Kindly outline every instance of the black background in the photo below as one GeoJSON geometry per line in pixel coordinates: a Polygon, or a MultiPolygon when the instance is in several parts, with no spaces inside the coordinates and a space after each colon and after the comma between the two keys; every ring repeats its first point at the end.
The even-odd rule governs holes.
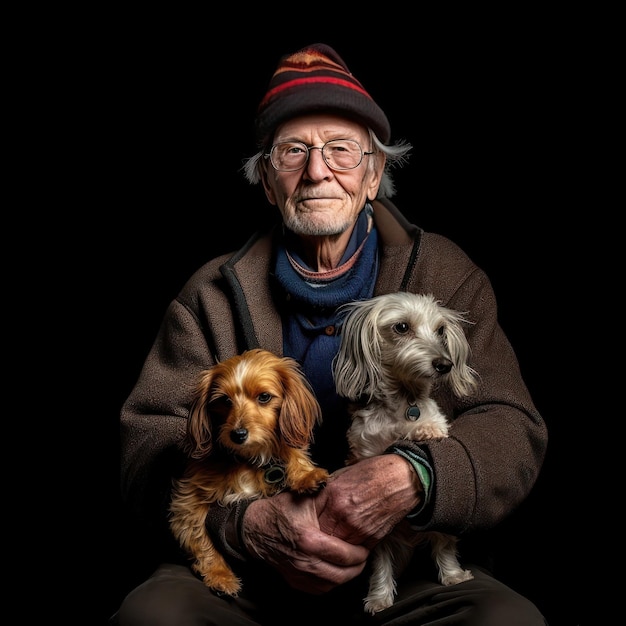
{"type": "MultiPolygon", "coordinates": [[[[564,36],[562,24],[502,19],[496,29],[484,23],[465,29],[464,20],[408,22],[404,16],[367,18],[367,27],[312,26],[291,28],[240,26],[179,16],[171,23],[166,13],[149,20],[120,21],[106,34],[96,62],[102,81],[94,123],[103,155],[96,185],[98,245],[85,253],[100,274],[96,296],[101,313],[102,355],[112,365],[100,404],[114,444],[109,456],[112,524],[117,527],[117,420],[121,404],[132,388],[167,305],[193,271],[205,261],[244,242],[252,232],[274,214],[260,187],[250,187],[241,173],[242,160],[254,153],[253,112],[281,55],[320,40],[333,46],[385,111],[391,121],[392,139],[406,138],[414,147],[408,165],[394,172],[398,190],[394,201],[413,222],[454,239],[490,276],[499,300],[499,318],[518,354],[523,375],[550,429],[550,444],[544,470],[529,500],[500,528],[501,578],[532,599],[544,612],[552,626],[575,626],[584,622],[583,582],[577,576],[587,558],[586,547],[571,546],[569,536],[580,510],[580,478],[573,477],[570,468],[580,466],[571,417],[579,411],[570,376],[577,370],[575,350],[567,326],[576,289],[581,241],[590,237],[574,210],[588,193],[575,168],[582,131],[571,132],[581,112],[579,76],[585,65],[585,42],[564,36]],[[385,35],[372,34],[372,24],[385,35]]],[[[124,541],[114,541],[102,556],[107,579],[95,597],[97,613],[108,616],[136,580],[124,541]]]]}

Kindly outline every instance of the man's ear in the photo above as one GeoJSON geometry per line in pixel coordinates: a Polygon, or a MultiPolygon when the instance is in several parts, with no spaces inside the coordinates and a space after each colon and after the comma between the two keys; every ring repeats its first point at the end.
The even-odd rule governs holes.
{"type": "Polygon", "coordinates": [[[369,170],[368,174],[369,176],[369,181],[367,187],[367,197],[370,202],[376,199],[382,178],[386,161],[386,155],[379,151],[375,156],[375,166],[369,170]]]}
{"type": "Polygon", "coordinates": [[[268,202],[272,205],[276,205],[276,200],[274,192],[269,182],[268,173],[268,167],[263,167],[261,174],[261,180],[268,202]]]}

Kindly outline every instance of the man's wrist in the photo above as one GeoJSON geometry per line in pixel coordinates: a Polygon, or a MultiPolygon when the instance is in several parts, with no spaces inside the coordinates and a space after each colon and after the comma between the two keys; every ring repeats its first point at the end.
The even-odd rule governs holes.
{"type": "Polygon", "coordinates": [[[423,491],[421,501],[407,516],[408,520],[412,520],[419,516],[429,504],[431,499],[433,482],[433,469],[427,454],[413,442],[406,442],[397,442],[388,448],[385,453],[398,455],[405,459],[411,466],[415,472],[422,486],[423,491]]]}

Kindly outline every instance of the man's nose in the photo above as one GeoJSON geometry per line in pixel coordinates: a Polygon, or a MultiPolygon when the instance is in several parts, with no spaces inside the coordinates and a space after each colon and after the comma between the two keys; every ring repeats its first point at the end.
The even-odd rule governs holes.
{"type": "Polygon", "coordinates": [[[306,166],[307,171],[315,178],[322,171],[322,176],[326,175],[327,171],[331,169],[324,160],[321,147],[314,146],[309,148],[309,157],[306,166]],[[319,153],[313,152],[319,150],[319,153]]]}

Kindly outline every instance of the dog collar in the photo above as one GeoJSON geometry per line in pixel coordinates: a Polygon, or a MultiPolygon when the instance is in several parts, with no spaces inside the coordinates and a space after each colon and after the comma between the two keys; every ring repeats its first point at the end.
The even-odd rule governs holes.
{"type": "Polygon", "coordinates": [[[265,470],[264,475],[264,479],[267,484],[274,485],[278,484],[284,481],[285,477],[285,471],[283,467],[279,465],[269,465],[265,470]]]}
{"type": "Polygon", "coordinates": [[[278,485],[284,482],[286,474],[284,467],[276,463],[271,463],[261,466],[256,465],[247,459],[233,452],[232,455],[237,462],[254,467],[260,470],[264,470],[264,479],[267,484],[272,485],[278,485]]]}

